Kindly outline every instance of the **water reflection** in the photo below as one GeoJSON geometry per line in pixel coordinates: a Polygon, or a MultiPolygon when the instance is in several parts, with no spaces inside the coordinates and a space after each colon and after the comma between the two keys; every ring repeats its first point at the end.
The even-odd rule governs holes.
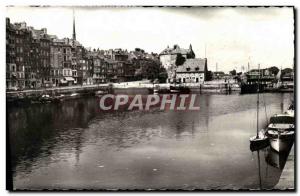
{"type": "Polygon", "coordinates": [[[270,148],[268,148],[268,152],[266,157],[265,158],[266,162],[271,166],[280,169],[281,171],[284,167],[290,151],[291,147],[291,145],[289,150],[285,152],[279,153],[270,148]]]}
{"type": "MultiPolygon", "coordinates": [[[[157,107],[148,112],[141,111],[99,112],[97,99],[92,97],[65,102],[60,105],[49,104],[15,108],[8,108],[8,116],[10,140],[14,175],[14,187],[19,188],[122,188],[192,188],[209,189],[272,188],[277,182],[282,171],[277,168],[270,167],[267,148],[261,151],[255,155],[249,151],[249,139],[256,131],[256,95],[202,95],[199,99],[200,111],[160,111],[157,107]],[[256,170],[260,167],[260,180],[258,180],[256,170]]],[[[281,100],[286,108],[289,103],[290,94],[264,94],[266,102],[268,116],[281,111],[281,100]]],[[[259,121],[260,128],[265,127],[267,123],[264,115],[259,121]]],[[[262,113],[266,109],[261,107],[262,113]]]]}

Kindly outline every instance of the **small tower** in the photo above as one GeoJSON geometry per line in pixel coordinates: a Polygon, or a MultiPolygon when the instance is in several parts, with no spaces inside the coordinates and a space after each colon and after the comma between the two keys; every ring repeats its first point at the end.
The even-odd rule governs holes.
{"type": "Polygon", "coordinates": [[[190,59],[190,58],[193,59],[195,58],[195,54],[192,48],[192,47],[191,43],[189,46],[189,50],[187,51],[189,51],[187,55],[187,58],[190,59]]]}

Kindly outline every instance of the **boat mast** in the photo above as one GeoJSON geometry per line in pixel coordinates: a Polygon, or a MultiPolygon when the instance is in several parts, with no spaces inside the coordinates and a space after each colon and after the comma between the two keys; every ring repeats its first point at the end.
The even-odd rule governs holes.
{"type": "Polygon", "coordinates": [[[258,79],[257,94],[257,133],[256,138],[259,138],[259,91],[260,87],[259,89],[260,77],[260,64],[258,64],[258,74],[259,72],[258,79]]]}

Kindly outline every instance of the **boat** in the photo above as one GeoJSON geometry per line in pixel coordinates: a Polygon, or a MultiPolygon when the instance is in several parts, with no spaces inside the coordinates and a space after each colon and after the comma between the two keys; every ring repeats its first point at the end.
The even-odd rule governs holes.
{"type": "Polygon", "coordinates": [[[252,151],[256,151],[263,148],[267,147],[269,145],[269,141],[267,135],[266,136],[266,131],[265,129],[261,129],[258,133],[258,136],[254,136],[250,138],[250,150],[252,151]]]}
{"type": "Polygon", "coordinates": [[[179,85],[181,86],[179,86],[173,85],[175,86],[171,85],[170,86],[170,93],[181,93],[185,94],[186,92],[186,94],[190,93],[190,89],[187,87],[179,85]]]}
{"type": "Polygon", "coordinates": [[[245,82],[241,82],[240,87],[241,91],[239,92],[242,94],[246,94],[257,93],[258,89],[259,89],[260,92],[263,92],[264,90],[264,86],[261,84],[254,83],[250,84],[245,82]]]}
{"type": "Polygon", "coordinates": [[[68,95],[68,99],[75,99],[80,97],[80,94],[78,93],[70,93],[72,94],[68,95]]]}
{"type": "Polygon", "coordinates": [[[62,94],[58,95],[54,96],[54,97],[53,101],[57,103],[59,103],[65,100],[65,95],[62,94]]]}
{"type": "Polygon", "coordinates": [[[48,94],[44,94],[40,96],[38,100],[42,103],[49,103],[53,101],[53,97],[52,97],[48,94]]]}
{"type": "MultiPolygon", "coordinates": [[[[257,123],[256,132],[256,136],[251,137],[250,140],[250,150],[253,151],[255,151],[264,148],[269,145],[269,141],[267,136],[266,135],[266,131],[263,129],[259,131],[259,98],[259,93],[260,89],[258,84],[257,95],[257,123]]],[[[259,80],[258,78],[258,82],[259,84],[259,80]]]]}
{"type": "Polygon", "coordinates": [[[294,83],[293,82],[289,82],[287,83],[283,83],[278,87],[277,91],[280,92],[294,92],[294,83]]]}
{"type": "Polygon", "coordinates": [[[271,148],[280,153],[285,152],[289,150],[294,141],[295,126],[294,125],[294,117],[290,115],[285,113],[286,114],[277,114],[271,117],[270,119],[270,123],[267,128],[267,136],[268,136],[271,148]]]}
{"type": "Polygon", "coordinates": [[[105,91],[99,90],[95,92],[96,97],[97,96],[107,94],[107,92],[105,91]]]}

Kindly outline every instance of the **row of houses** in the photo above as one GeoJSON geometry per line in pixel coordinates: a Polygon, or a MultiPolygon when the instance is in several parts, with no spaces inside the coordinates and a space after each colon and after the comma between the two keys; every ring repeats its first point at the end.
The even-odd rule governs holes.
{"type": "Polygon", "coordinates": [[[73,33],[72,38],[65,38],[61,39],[54,35],[48,34],[46,28],[38,29],[29,26],[24,22],[12,24],[9,18],[6,18],[6,85],[8,90],[44,88],[51,87],[77,85],[84,85],[114,82],[121,82],[147,78],[155,79],[160,76],[159,72],[163,70],[167,72],[167,78],[165,82],[196,83],[201,83],[207,79],[207,58],[196,58],[191,44],[188,49],[181,48],[177,45],[164,49],[159,55],[155,53],[146,53],[143,49],[137,48],[133,51],[129,51],[118,48],[106,50],[93,49],[84,47],[76,40],[75,19],[73,19],[73,33]]]}
{"type": "Polygon", "coordinates": [[[138,48],[130,52],[121,49],[97,50],[83,47],[76,39],[75,24],[75,19],[73,23],[73,34],[72,38],[67,38],[59,39],[57,36],[48,34],[46,28],[38,29],[28,26],[25,22],[12,24],[9,18],[6,18],[6,85],[8,90],[43,88],[60,86],[81,85],[85,85],[112,82],[119,82],[135,80],[135,73],[141,67],[137,65],[136,61],[141,60],[154,59],[158,60],[158,55],[153,53],[149,54],[143,50],[138,48]]]}

